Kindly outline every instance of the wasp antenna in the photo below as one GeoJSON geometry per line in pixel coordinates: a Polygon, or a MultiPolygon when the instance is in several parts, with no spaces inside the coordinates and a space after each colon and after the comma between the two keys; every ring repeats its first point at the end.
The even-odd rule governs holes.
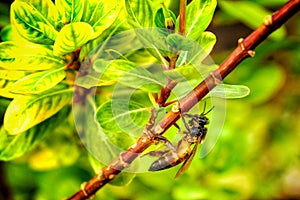
{"type": "Polygon", "coordinates": [[[205,116],[204,112],[205,113],[206,105],[206,101],[204,101],[203,112],[200,114],[204,114],[205,116]]]}
{"type": "Polygon", "coordinates": [[[215,107],[214,105],[211,109],[210,109],[205,113],[202,114],[205,115],[212,111],[215,107]]]}

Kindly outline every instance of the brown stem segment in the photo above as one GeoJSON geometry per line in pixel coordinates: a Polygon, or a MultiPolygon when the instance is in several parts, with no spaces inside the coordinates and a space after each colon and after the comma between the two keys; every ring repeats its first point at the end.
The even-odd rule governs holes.
{"type": "Polygon", "coordinates": [[[180,19],[179,24],[179,30],[178,30],[180,34],[184,35],[185,34],[186,24],[186,10],[187,0],[180,0],[180,15],[179,13],[180,18],[178,19],[180,19]]]}
{"type": "MultiPolygon", "coordinates": [[[[248,57],[253,57],[254,53],[253,49],[269,36],[274,31],[300,10],[300,0],[291,0],[271,16],[266,17],[263,24],[249,35],[245,40],[241,39],[239,41],[238,46],[225,61],[221,64],[219,68],[213,72],[187,95],[183,98],[179,100],[180,107],[183,112],[187,111],[195,105],[200,100],[223,79],[243,60],[248,57]]],[[[124,152],[108,166],[102,169],[100,173],[83,185],[81,189],[71,196],[68,200],[79,200],[86,199],[93,196],[97,191],[107,183],[114,179],[116,175],[131,164],[137,156],[141,153],[153,143],[152,139],[149,135],[149,133],[144,133],[133,146],[129,148],[126,152],[124,152]]],[[[156,126],[151,129],[151,132],[158,134],[162,134],[179,119],[179,111],[173,108],[156,126]]]]}

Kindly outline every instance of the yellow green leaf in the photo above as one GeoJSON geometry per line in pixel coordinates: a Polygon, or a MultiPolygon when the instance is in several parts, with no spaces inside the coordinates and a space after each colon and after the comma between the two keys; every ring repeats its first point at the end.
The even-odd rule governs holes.
{"type": "Polygon", "coordinates": [[[34,73],[24,77],[11,85],[8,89],[13,93],[24,93],[37,94],[52,88],[55,86],[64,79],[66,74],[65,73],[64,68],[58,68],[60,69],[46,70],[48,71],[34,73]]]}
{"type": "Polygon", "coordinates": [[[85,0],[87,1],[85,10],[84,15],[82,21],[89,23],[93,28],[95,33],[94,32],[93,38],[97,38],[100,34],[114,23],[118,16],[121,8],[121,1],[119,0],[103,1],[105,0],[85,0]]]}
{"type": "Polygon", "coordinates": [[[60,56],[74,51],[89,41],[93,35],[94,34],[93,27],[87,23],[83,22],[75,22],[66,25],[62,28],[58,35],[54,44],[53,51],[54,55],[56,55],[60,56]]]}
{"type": "Polygon", "coordinates": [[[64,16],[62,16],[63,23],[75,22],[79,22],[81,19],[83,14],[84,2],[85,4],[84,0],[56,0],[55,3],[56,6],[59,11],[60,14],[64,16]]]}
{"type": "Polygon", "coordinates": [[[153,27],[154,22],[153,15],[154,17],[152,2],[148,0],[127,0],[125,1],[127,14],[128,22],[129,24],[135,28],[149,27],[153,27]]]}
{"type": "Polygon", "coordinates": [[[9,70],[18,70],[31,71],[44,70],[61,67],[65,65],[63,58],[61,57],[54,56],[52,50],[45,47],[41,45],[32,44],[17,44],[13,42],[2,42],[0,45],[0,67],[9,70]]]}
{"type": "Polygon", "coordinates": [[[24,71],[8,70],[0,70],[0,79],[11,80],[16,80],[20,79],[26,75],[24,71]]]}
{"type": "Polygon", "coordinates": [[[37,144],[43,139],[45,135],[52,133],[53,129],[57,127],[58,123],[62,123],[66,119],[70,112],[70,108],[66,107],[49,119],[36,126],[35,126],[28,130],[17,135],[10,135],[2,126],[0,129],[0,160],[8,161],[14,159],[23,155],[33,148],[37,144]]]}
{"type": "Polygon", "coordinates": [[[14,82],[10,80],[0,79],[0,96],[3,97],[7,98],[12,99],[18,96],[19,96],[19,94],[15,94],[10,92],[7,88],[11,86],[13,83],[14,82]]]}
{"type": "Polygon", "coordinates": [[[39,0],[25,1],[17,0],[19,1],[14,1],[11,7],[11,22],[13,27],[17,29],[21,36],[32,42],[43,44],[53,44],[56,36],[58,32],[54,29],[55,23],[58,19],[58,13],[56,8],[51,0],[39,0]]]}
{"type": "Polygon", "coordinates": [[[70,103],[72,96],[72,90],[54,90],[52,91],[37,95],[25,96],[20,96],[15,98],[9,105],[6,111],[4,118],[4,127],[10,134],[15,135],[23,132],[29,129],[56,114],[59,111],[66,105],[70,103]]]}
{"type": "MultiPolygon", "coordinates": [[[[208,26],[209,25],[211,21],[217,4],[217,0],[195,0],[188,4],[188,5],[186,9],[186,36],[190,38],[196,40],[208,26]]],[[[179,26],[179,25],[179,16],[176,25],[177,30],[179,26]]]]}

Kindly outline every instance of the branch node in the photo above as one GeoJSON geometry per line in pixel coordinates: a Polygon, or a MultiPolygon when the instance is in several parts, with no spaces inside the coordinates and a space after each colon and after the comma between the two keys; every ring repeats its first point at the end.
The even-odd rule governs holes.
{"type": "Polygon", "coordinates": [[[173,113],[176,113],[180,111],[180,109],[179,102],[175,102],[172,107],[171,109],[173,113]]]}
{"type": "Polygon", "coordinates": [[[238,38],[238,45],[244,52],[245,48],[244,44],[243,41],[244,43],[244,38],[240,38],[239,40],[238,38]]]}
{"type": "Polygon", "coordinates": [[[156,125],[158,126],[155,126],[154,130],[155,134],[161,134],[164,130],[160,125],[156,125]]]}
{"type": "Polygon", "coordinates": [[[248,50],[247,52],[249,56],[253,58],[255,55],[255,51],[251,50],[248,50]]]}
{"type": "Polygon", "coordinates": [[[80,187],[81,190],[85,197],[89,197],[89,196],[86,191],[85,188],[85,187],[87,183],[88,182],[83,182],[80,187]]]}
{"type": "Polygon", "coordinates": [[[98,181],[99,180],[102,180],[103,178],[103,171],[101,169],[97,176],[98,181]]]}
{"type": "Polygon", "coordinates": [[[147,142],[147,138],[145,136],[141,141],[142,143],[146,143],[147,142]]]}
{"type": "Polygon", "coordinates": [[[216,85],[220,85],[222,82],[222,80],[217,77],[212,71],[210,74],[212,77],[214,81],[215,86],[216,85]]]}
{"type": "Polygon", "coordinates": [[[122,156],[124,152],[120,154],[119,158],[121,165],[125,168],[126,168],[130,167],[130,163],[128,163],[125,161],[124,160],[122,156]]]}
{"type": "Polygon", "coordinates": [[[114,179],[116,175],[114,174],[110,174],[108,177],[108,179],[112,180],[113,179],[114,179]]]}
{"type": "Polygon", "coordinates": [[[267,27],[272,25],[273,23],[272,16],[270,15],[268,15],[264,18],[263,23],[266,27],[267,25],[267,27]]]}
{"type": "Polygon", "coordinates": [[[137,145],[137,143],[135,143],[129,148],[134,149],[137,145]]]}

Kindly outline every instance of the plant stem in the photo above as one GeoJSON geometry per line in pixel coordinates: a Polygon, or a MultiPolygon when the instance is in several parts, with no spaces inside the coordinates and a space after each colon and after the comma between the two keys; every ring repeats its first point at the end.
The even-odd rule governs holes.
{"type": "Polygon", "coordinates": [[[185,0],[180,0],[180,12],[179,17],[180,15],[179,20],[180,18],[179,26],[179,30],[178,30],[180,34],[184,35],[185,34],[186,22],[186,9],[187,1],[185,0]]]}
{"type": "MultiPolygon", "coordinates": [[[[263,24],[249,35],[246,39],[240,39],[237,47],[220,66],[218,69],[213,72],[187,95],[183,98],[179,100],[180,107],[182,112],[186,112],[196,104],[218,84],[243,60],[248,57],[254,57],[254,48],[260,44],[264,40],[274,31],[300,10],[300,0],[291,0],[271,16],[266,17],[263,24]]],[[[129,167],[136,157],[152,144],[152,138],[146,133],[144,133],[133,146],[129,148],[126,152],[121,153],[119,157],[114,160],[109,166],[103,168],[101,172],[86,183],[81,186],[83,187],[67,200],[79,200],[86,199],[93,196],[98,190],[113,179],[125,168],[129,167]]],[[[164,118],[152,129],[157,134],[162,134],[179,119],[179,113],[177,110],[168,112],[164,118]]]]}

